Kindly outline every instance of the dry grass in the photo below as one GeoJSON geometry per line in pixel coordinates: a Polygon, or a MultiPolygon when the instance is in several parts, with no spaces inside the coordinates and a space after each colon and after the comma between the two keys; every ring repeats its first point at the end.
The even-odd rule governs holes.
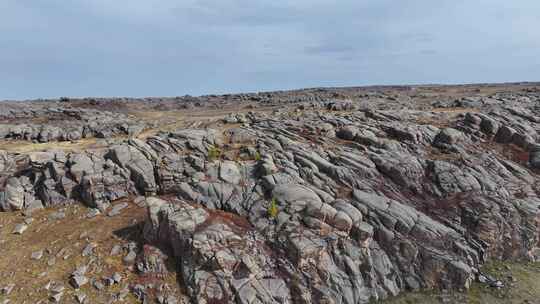
{"type": "MultiPolygon", "coordinates": [[[[105,147],[106,143],[102,139],[94,138],[87,138],[74,141],[68,141],[56,142],[56,141],[44,143],[36,143],[24,140],[0,140],[0,149],[15,153],[27,153],[31,152],[52,150],[75,151],[80,151],[105,147]]],[[[114,138],[128,138],[125,136],[120,136],[114,138]]]]}
{"type": "Polygon", "coordinates": [[[527,303],[536,304],[540,303],[540,282],[538,279],[540,276],[540,263],[493,262],[483,267],[483,271],[505,282],[506,287],[502,289],[498,289],[486,286],[485,284],[473,283],[471,287],[468,291],[461,293],[457,292],[445,294],[435,291],[430,291],[407,293],[391,299],[381,302],[384,304],[427,304],[450,303],[458,303],[481,304],[485,303],[496,304],[520,304],[527,303]],[[441,302],[443,296],[449,301],[447,302],[441,302]],[[515,283],[510,281],[509,276],[515,279],[515,283]]]}
{"type": "Polygon", "coordinates": [[[476,113],[480,111],[479,109],[475,108],[463,108],[456,107],[452,108],[435,108],[429,111],[432,111],[430,112],[443,113],[454,113],[458,114],[463,113],[476,113]]]}
{"type": "MultiPolygon", "coordinates": [[[[89,262],[90,257],[82,257],[81,252],[90,241],[99,245],[95,250],[97,258],[90,268],[87,277],[99,279],[110,276],[115,272],[120,272],[124,278],[120,284],[108,287],[103,291],[98,291],[89,283],[80,289],[89,297],[89,303],[105,303],[112,293],[116,292],[138,280],[138,276],[122,264],[123,254],[118,256],[109,256],[111,249],[115,244],[122,244],[140,237],[140,231],[137,226],[145,217],[145,210],[132,204],[128,208],[123,210],[120,215],[113,217],[101,215],[91,219],[83,218],[87,211],[85,207],[77,205],[66,207],[66,219],[54,220],[47,219],[56,209],[43,210],[35,213],[27,231],[20,235],[10,234],[15,225],[22,222],[24,218],[20,214],[14,213],[0,213],[0,223],[3,227],[0,231],[0,256],[0,276],[2,280],[0,287],[12,282],[16,284],[13,292],[7,297],[0,296],[0,300],[8,298],[14,303],[36,303],[40,300],[47,300],[48,294],[44,287],[47,282],[53,281],[61,283],[66,287],[62,303],[75,303],[73,299],[74,289],[68,284],[69,274],[79,266],[89,262]],[[32,252],[46,249],[51,253],[45,253],[40,260],[31,260],[32,252]],[[56,263],[52,266],[47,265],[48,260],[55,255],[56,263]],[[67,250],[65,254],[56,256],[61,250],[67,250]]],[[[164,281],[174,288],[178,286],[175,275],[171,273],[164,281]]],[[[124,303],[140,303],[130,294],[124,303]]]]}

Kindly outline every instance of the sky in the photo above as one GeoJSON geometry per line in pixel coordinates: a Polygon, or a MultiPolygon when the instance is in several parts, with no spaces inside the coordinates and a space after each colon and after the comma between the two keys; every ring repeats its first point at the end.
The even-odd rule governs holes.
{"type": "Polygon", "coordinates": [[[0,99],[29,99],[33,98],[103,96],[173,96],[262,91],[308,87],[389,84],[457,83],[531,81],[540,81],[540,0],[274,0],[270,1],[248,0],[0,0],[0,99]]]}

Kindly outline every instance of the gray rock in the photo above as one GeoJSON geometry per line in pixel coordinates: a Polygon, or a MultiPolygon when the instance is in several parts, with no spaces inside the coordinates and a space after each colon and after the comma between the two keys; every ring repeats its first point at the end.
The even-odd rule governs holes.
{"type": "Polygon", "coordinates": [[[14,210],[19,210],[23,209],[24,205],[24,189],[21,183],[18,179],[14,177],[10,177],[7,181],[5,187],[4,194],[5,198],[4,199],[5,203],[2,207],[5,211],[14,210]]]}
{"type": "Polygon", "coordinates": [[[83,275],[75,275],[70,278],[70,283],[75,289],[79,289],[83,286],[86,285],[89,281],[87,277],[83,275]]]}
{"type": "Polygon", "coordinates": [[[44,251],[42,250],[38,250],[40,251],[36,251],[31,254],[31,259],[36,260],[40,260],[43,256],[44,251]]]}
{"type": "Polygon", "coordinates": [[[238,184],[241,180],[241,175],[239,170],[238,167],[235,162],[229,161],[225,161],[221,163],[220,164],[220,168],[219,170],[220,178],[226,182],[233,184],[238,184]]]}
{"type": "Polygon", "coordinates": [[[12,233],[15,234],[20,235],[24,233],[28,228],[28,225],[27,225],[23,223],[18,223],[14,228],[12,233]]]}
{"type": "Polygon", "coordinates": [[[120,214],[122,210],[128,207],[130,205],[126,202],[125,202],[118,204],[114,205],[110,211],[109,211],[107,215],[110,217],[112,217],[120,214]]]}
{"type": "Polygon", "coordinates": [[[97,244],[95,243],[89,243],[83,248],[82,255],[84,257],[89,256],[93,254],[94,253],[94,249],[97,248],[97,244]]]}

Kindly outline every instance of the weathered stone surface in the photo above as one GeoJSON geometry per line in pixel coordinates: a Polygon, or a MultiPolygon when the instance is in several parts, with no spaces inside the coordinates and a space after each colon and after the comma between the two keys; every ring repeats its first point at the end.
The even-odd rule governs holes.
{"type": "MultiPolygon", "coordinates": [[[[291,95],[274,93],[184,98],[138,105],[143,109],[179,109],[212,106],[216,109],[246,102],[250,106],[268,106],[271,110],[231,113],[209,121],[185,120],[185,128],[170,128],[137,138],[113,139],[116,134],[135,135],[143,129],[131,117],[76,109],[66,112],[65,105],[54,114],[40,106],[0,105],[0,121],[0,135],[12,140],[31,140],[42,142],[105,136],[99,147],[77,152],[52,151],[23,153],[0,152],[0,207],[5,211],[22,210],[26,216],[31,210],[81,201],[94,209],[77,214],[81,220],[117,220],[145,206],[149,212],[143,231],[146,244],[116,245],[110,254],[124,261],[124,266],[149,280],[166,276],[166,259],[176,259],[180,276],[193,303],[369,303],[407,290],[467,288],[481,265],[492,259],[538,260],[540,234],[538,230],[539,206],[537,171],[540,167],[538,96],[538,91],[501,92],[451,98],[443,95],[433,98],[439,88],[420,98],[422,87],[391,94],[381,88],[371,92],[353,89],[310,90],[291,95]],[[53,123],[34,123],[40,113],[59,120],[77,117],[82,123],[68,123],[64,129],[53,123]],[[99,217],[100,212],[115,218],[99,217]],[[132,198],[135,203],[124,209],[132,198]]],[[[120,284],[110,299],[122,300],[129,279],[118,272],[91,280],[96,288],[120,284]]],[[[78,249],[98,270],[102,253],[90,237],[78,249]]],[[[139,285],[134,292],[143,301],[150,301],[151,287],[139,285]]],[[[158,286],[158,302],[174,301],[166,287],[158,286]]],[[[56,212],[46,218],[54,224],[69,216],[68,212],[56,212]]],[[[85,285],[84,273],[70,276],[75,287],[85,285]]],[[[29,221],[18,225],[19,234],[31,225],[29,221]]]]}

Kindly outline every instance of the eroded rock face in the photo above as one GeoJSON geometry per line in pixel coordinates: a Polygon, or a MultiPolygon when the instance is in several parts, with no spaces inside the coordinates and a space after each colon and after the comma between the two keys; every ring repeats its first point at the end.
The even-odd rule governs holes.
{"type": "MultiPolygon", "coordinates": [[[[537,130],[540,123],[533,101],[540,101],[538,93],[525,92],[514,95],[495,94],[489,97],[472,96],[418,105],[411,97],[366,94],[338,99],[324,95],[275,100],[264,96],[248,96],[243,98],[276,105],[294,104],[289,108],[284,106],[272,113],[233,114],[218,120],[225,128],[189,128],[157,133],[144,139],[131,138],[106,148],[76,153],[52,151],[27,154],[24,159],[8,153],[0,153],[0,207],[4,210],[20,210],[82,201],[93,208],[107,209],[111,201],[135,195],[147,195],[148,217],[144,232],[148,245],[171,247],[190,296],[195,303],[362,303],[421,288],[467,289],[482,264],[491,259],[540,260],[540,208],[537,170],[540,166],[537,130]]],[[[155,247],[144,247],[145,255],[134,262],[140,273],[164,273],[163,254],[155,247]]],[[[20,132],[31,132],[31,127],[19,124],[20,132]]],[[[54,138],[55,131],[51,128],[45,137],[54,138]]]]}
{"type": "Polygon", "coordinates": [[[0,139],[6,138],[10,139],[31,140],[42,143],[54,141],[73,141],[90,137],[107,138],[117,135],[136,135],[143,131],[147,126],[139,121],[134,120],[126,115],[119,113],[81,108],[66,107],[63,105],[38,103],[30,103],[4,104],[0,105],[0,139]]]}

